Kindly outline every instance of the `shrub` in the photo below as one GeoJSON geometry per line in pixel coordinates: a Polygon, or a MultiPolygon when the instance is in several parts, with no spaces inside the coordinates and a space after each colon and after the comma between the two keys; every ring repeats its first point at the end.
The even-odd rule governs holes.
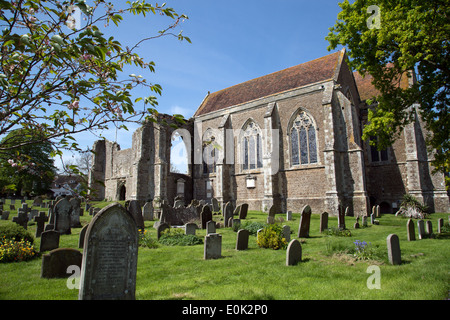
{"type": "Polygon", "coordinates": [[[343,229],[336,227],[332,227],[327,229],[322,232],[327,235],[333,236],[344,237],[351,237],[351,231],[347,229],[343,229]]]}
{"type": "Polygon", "coordinates": [[[157,240],[150,238],[149,232],[147,230],[143,230],[139,229],[139,246],[143,247],[152,248],[157,248],[158,246],[157,240]]]}
{"type": "Polygon", "coordinates": [[[165,245],[170,246],[174,246],[178,245],[183,246],[188,246],[200,244],[203,244],[203,240],[195,235],[185,235],[183,229],[177,228],[171,228],[163,231],[159,240],[159,242],[165,245]]]}
{"type": "Polygon", "coordinates": [[[401,215],[410,218],[422,219],[426,216],[426,212],[429,208],[427,206],[419,202],[414,196],[409,194],[404,194],[403,199],[399,209],[396,214],[396,216],[401,215]]]}
{"type": "Polygon", "coordinates": [[[244,229],[248,230],[251,235],[256,235],[258,230],[261,229],[265,228],[267,225],[267,224],[261,222],[257,222],[245,221],[241,224],[241,229],[244,229]]]}
{"type": "Polygon", "coordinates": [[[32,234],[21,226],[15,223],[10,223],[12,224],[7,224],[0,226],[0,238],[4,237],[7,240],[11,240],[19,242],[19,241],[24,240],[32,244],[34,243],[34,238],[32,234]]]}
{"type": "Polygon", "coordinates": [[[32,259],[38,255],[37,251],[33,247],[32,243],[24,239],[17,241],[11,239],[7,239],[4,235],[0,240],[0,262],[12,262],[27,261],[32,259]]]}
{"type": "Polygon", "coordinates": [[[262,229],[258,234],[257,239],[257,243],[259,247],[264,248],[271,248],[275,250],[282,249],[286,249],[288,244],[286,240],[283,236],[281,226],[275,224],[271,224],[262,229]]]}

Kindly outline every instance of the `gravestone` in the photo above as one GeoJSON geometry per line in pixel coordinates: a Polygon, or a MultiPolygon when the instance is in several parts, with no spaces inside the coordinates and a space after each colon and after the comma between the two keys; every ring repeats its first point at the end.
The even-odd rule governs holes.
{"type": "Polygon", "coordinates": [[[84,248],[85,235],[87,230],[89,226],[89,224],[85,225],[80,231],[78,244],[78,248],[84,248]]]}
{"type": "Polygon", "coordinates": [[[241,223],[240,219],[231,218],[231,223],[229,223],[229,227],[230,225],[233,229],[234,230],[238,229],[240,227],[241,223]]]}
{"type": "Polygon", "coordinates": [[[443,218],[439,218],[441,219],[438,219],[437,228],[437,233],[442,233],[442,229],[444,225],[444,221],[443,218]]]}
{"type": "Polygon", "coordinates": [[[367,227],[368,226],[368,222],[367,221],[368,217],[364,215],[362,217],[362,223],[363,227],[367,227]]]}
{"type": "Polygon", "coordinates": [[[204,258],[205,260],[212,259],[216,259],[221,258],[222,236],[221,234],[216,233],[212,233],[205,236],[204,247],[204,258]]]}
{"type": "Polygon", "coordinates": [[[377,205],[376,208],[376,217],[379,218],[381,217],[380,209],[380,205],[377,205]]]}
{"type": "Polygon", "coordinates": [[[207,222],[212,220],[212,214],[211,209],[209,205],[204,205],[202,209],[201,216],[201,225],[202,229],[206,229],[206,226],[207,222]]]}
{"type": "Polygon", "coordinates": [[[26,229],[27,229],[28,217],[26,212],[22,210],[19,209],[18,211],[18,215],[15,217],[13,217],[12,221],[16,223],[26,229]]]}
{"type": "Polygon", "coordinates": [[[426,223],[426,232],[429,236],[430,235],[433,233],[432,228],[432,222],[429,220],[427,220],[426,223]]]}
{"type": "Polygon", "coordinates": [[[286,221],[292,221],[292,211],[287,211],[286,216],[286,221]]]}
{"type": "Polygon", "coordinates": [[[71,221],[71,227],[76,228],[80,228],[81,226],[80,220],[81,212],[81,199],[77,197],[75,197],[69,200],[69,201],[71,205],[72,209],[70,217],[71,221]]]}
{"type": "Polygon", "coordinates": [[[249,204],[245,203],[241,205],[241,207],[239,215],[239,219],[246,219],[248,212],[248,205],[249,204]]]}
{"type": "Polygon", "coordinates": [[[419,239],[424,239],[425,235],[424,222],[423,220],[419,220],[417,221],[418,229],[418,235],[419,239]]]}
{"type": "Polygon", "coordinates": [[[372,213],[370,216],[371,220],[371,224],[375,224],[375,213],[372,213]]]}
{"type": "Polygon", "coordinates": [[[39,251],[42,252],[52,250],[59,248],[60,233],[54,230],[49,230],[41,233],[40,247],[39,251]]]}
{"type": "Polygon", "coordinates": [[[233,216],[237,216],[236,215],[239,217],[241,209],[241,205],[238,205],[235,209],[233,213],[233,216]]]}
{"type": "Polygon", "coordinates": [[[269,210],[268,216],[267,219],[267,223],[270,224],[274,224],[275,222],[275,216],[278,212],[277,207],[276,205],[272,205],[269,210]]]}
{"type": "Polygon", "coordinates": [[[311,216],[311,209],[309,205],[307,205],[302,209],[299,227],[298,236],[299,238],[302,237],[306,238],[309,237],[310,222],[311,216]]]}
{"type": "Polygon", "coordinates": [[[161,236],[161,234],[164,230],[169,229],[170,229],[170,226],[166,223],[160,223],[157,227],[157,240],[159,240],[161,236]]]}
{"type": "Polygon", "coordinates": [[[220,206],[218,200],[216,198],[212,198],[211,203],[212,201],[212,211],[215,212],[220,212],[220,206]]]}
{"type": "Polygon", "coordinates": [[[324,212],[320,214],[320,231],[321,233],[326,230],[328,229],[328,216],[329,216],[328,212],[324,212]]]}
{"type": "Polygon", "coordinates": [[[292,266],[298,264],[302,259],[302,248],[300,243],[297,239],[293,239],[288,245],[286,255],[286,266],[292,266]]]}
{"type": "Polygon", "coordinates": [[[143,230],[145,229],[144,220],[142,214],[141,206],[140,205],[138,200],[131,200],[128,205],[127,209],[133,218],[136,224],[137,228],[143,230]]]}
{"type": "Polygon", "coordinates": [[[68,278],[67,269],[68,267],[73,265],[81,268],[82,262],[82,253],[78,250],[70,248],[59,248],[51,251],[47,254],[42,255],[41,278],[68,278]]]}
{"type": "Polygon", "coordinates": [[[244,250],[248,249],[249,233],[249,231],[245,229],[242,229],[237,232],[236,250],[241,251],[239,250],[244,250]]]}
{"type": "Polygon", "coordinates": [[[174,206],[172,207],[176,208],[179,208],[184,207],[184,201],[182,200],[175,200],[174,202],[174,206]]]}
{"type": "Polygon", "coordinates": [[[360,228],[359,220],[359,216],[357,216],[356,219],[354,226],[354,229],[356,229],[360,228]]]}
{"type": "Polygon", "coordinates": [[[290,227],[286,225],[283,225],[282,230],[282,235],[284,239],[285,237],[286,242],[290,243],[289,242],[291,241],[290,236],[291,238],[290,233],[290,227]]]}
{"type": "Polygon", "coordinates": [[[225,206],[224,213],[224,226],[227,227],[231,227],[229,224],[230,218],[234,217],[233,216],[233,212],[234,212],[232,203],[231,202],[227,202],[225,206]]]}
{"type": "Polygon", "coordinates": [[[79,298],[81,300],[131,300],[135,299],[137,265],[138,251],[138,232],[136,223],[134,217],[123,207],[119,203],[114,203],[104,208],[92,219],[86,232],[83,253],[83,261],[81,271],[79,298]]]}
{"type": "Polygon", "coordinates": [[[29,221],[34,221],[34,217],[37,217],[39,214],[39,210],[33,209],[31,211],[30,209],[29,217],[29,221]]]}
{"type": "Polygon", "coordinates": [[[144,221],[153,221],[154,219],[154,213],[153,204],[151,200],[150,202],[146,202],[144,206],[143,207],[143,217],[144,221]]]}
{"type": "Polygon", "coordinates": [[[415,235],[415,230],[414,223],[412,219],[409,219],[407,223],[407,237],[408,241],[414,241],[416,240],[415,235]]]}
{"type": "Polygon", "coordinates": [[[206,225],[206,233],[208,234],[212,233],[216,233],[216,224],[215,222],[211,220],[212,221],[208,221],[206,225]]]}
{"type": "Polygon", "coordinates": [[[48,221],[48,217],[46,215],[44,211],[41,211],[38,216],[34,217],[34,220],[37,224],[36,230],[35,237],[40,237],[42,233],[44,231],[45,221],[46,223],[48,221]]]}
{"type": "Polygon", "coordinates": [[[187,223],[185,226],[185,235],[195,235],[196,233],[197,225],[194,223],[187,223]]]}
{"type": "Polygon", "coordinates": [[[71,234],[71,215],[72,207],[70,203],[67,199],[68,198],[63,198],[56,203],[54,207],[55,225],[55,230],[59,232],[61,234],[71,234]]]}
{"type": "Polygon", "coordinates": [[[401,252],[400,248],[399,239],[397,235],[395,234],[390,234],[387,238],[387,242],[388,256],[389,262],[393,265],[400,265],[401,263],[401,252]]]}

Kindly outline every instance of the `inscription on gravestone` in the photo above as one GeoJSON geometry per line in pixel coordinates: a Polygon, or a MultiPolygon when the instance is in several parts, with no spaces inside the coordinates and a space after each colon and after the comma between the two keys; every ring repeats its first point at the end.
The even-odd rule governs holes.
{"type": "Polygon", "coordinates": [[[135,221],[129,212],[119,204],[115,203],[108,206],[101,210],[93,219],[90,223],[85,236],[79,295],[79,300],[128,300],[135,299],[138,246],[138,236],[137,227],[135,221]]]}

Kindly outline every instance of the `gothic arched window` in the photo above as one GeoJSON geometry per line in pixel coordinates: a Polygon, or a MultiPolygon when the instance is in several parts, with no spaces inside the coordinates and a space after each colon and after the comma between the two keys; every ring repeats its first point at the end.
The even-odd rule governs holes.
{"type": "Polygon", "coordinates": [[[241,138],[242,158],[243,170],[247,170],[259,168],[263,168],[262,155],[262,140],[261,131],[259,127],[255,122],[251,121],[245,127],[242,134],[241,138]]]}
{"type": "Polygon", "coordinates": [[[303,164],[301,165],[309,164],[318,163],[317,150],[316,129],[314,123],[310,117],[302,110],[296,117],[292,123],[292,127],[290,131],[291,151],[291,155],[292,165],[296,165],[303,164]]]}

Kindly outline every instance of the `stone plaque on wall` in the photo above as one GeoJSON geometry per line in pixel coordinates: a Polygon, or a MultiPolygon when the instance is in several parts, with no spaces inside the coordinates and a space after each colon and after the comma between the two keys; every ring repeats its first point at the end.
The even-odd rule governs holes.
{"type": "Polygon", "coordinates": [[[84,245],[83,258],[81,273],[79,297],[80,300],[126,300],[135,299],[136,278],[138,250],[138,236],[137,227],[135,221],[129,212],[119,204],[115,203],[108,206],[103,209],[93,218],[86,232],[84,245]]]}

